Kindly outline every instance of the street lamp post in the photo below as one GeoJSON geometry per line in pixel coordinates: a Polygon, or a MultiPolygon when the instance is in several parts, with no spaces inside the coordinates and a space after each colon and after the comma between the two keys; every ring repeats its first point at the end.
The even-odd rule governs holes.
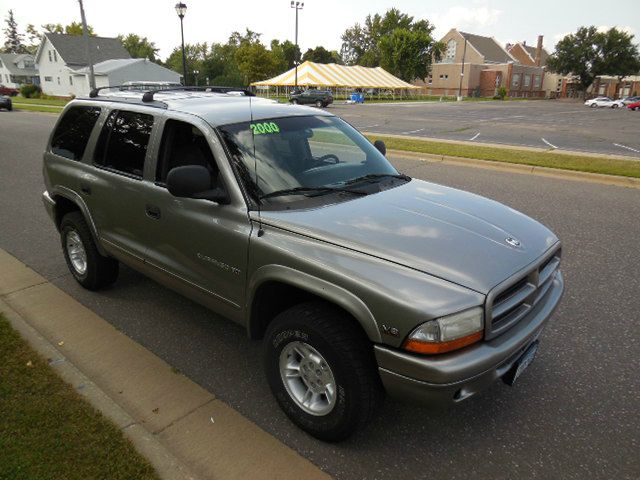
{"type": "MultiPolygon", "coordinates": [[[[295,53],[297,56],[298,48],[298,13],[304,6],[304,2],[302,2],[291,0],[291,8],[294,8],[296,12],[295,21],[295,43],[296,49],[295,53]]],[[[295,64],[295,89],[298,85],[298,60],[296,57],[295,64]]]]}
{"type": "Polygon", "coordinates": [[[180,2],[175,5],[175,9],[180,19],[181,31],[181,41],[182,55],[183,77],[184,85],[187,86],[187,73],[185,52],[184,37],[183,23],[183,19],[186,13],[187,7],[185,3],[180,2]]]}
{"type": "Polygon", "coordinates": [[[83,34],[85,44],[86,56],[89,69],[89,81],[90,89],[92,90],[96,88],[94,69],[92,58],[89,34],[88,31],[84,9],[82,0],[79,0],[80,9],[83,34]]]}
{"type": "Polygon", "coordinates": [[[460,101],[462,100],[462,87],[464,76],[465,59],[466,55],[467,43],[467,38],[465,37],[463,53],[461,71],[460,79],[458,96],[457,100],[460,101]]]}
{"type": "Polygon", "coordinates": [[[200,72],[199,70],[193,70],[195,85],[196,86],[198,86],[198,76],[200,72]]]}

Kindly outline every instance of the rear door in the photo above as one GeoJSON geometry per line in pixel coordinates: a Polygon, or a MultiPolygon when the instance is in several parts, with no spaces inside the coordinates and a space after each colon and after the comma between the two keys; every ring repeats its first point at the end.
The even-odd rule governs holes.
{"type": "Polygon", "coordinates": [[[147,214],[147,207],[144,194],[145,183],[143,177],[155,121],[154,116],[146,111],[124,110],[112,110],[103,125],[94,152],[92,173],[84,175],[80,182],[80,189],[91,212],[99,235],[105,248],[117,257],[126,257],[142,262],[146,249],[145,218],[147,214]]]}

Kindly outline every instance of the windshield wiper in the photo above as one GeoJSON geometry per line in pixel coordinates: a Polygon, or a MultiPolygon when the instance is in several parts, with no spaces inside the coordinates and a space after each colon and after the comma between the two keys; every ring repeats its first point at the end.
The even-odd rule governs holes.
{"type": "Polygon", "coordinates": [[[404,174],[373,174],[369,174],[359,177],[353,179],[346,182],[345,181],[345,185],[351,185],[356,183],[365,182],[373,182],[385,178],[395,178],[408,181],[412,178],[404,174]]]}
{"type": "Polygon", "coordinates": [[[295,187],[295,188],[279,190],[263,195],[258,198],[261,200],[279,196],[294,195],[303,195],[314,196],[337,192],[344,192],[359,195],[367,195],[367,192],[343,188],[327,187],[295,187]]]}

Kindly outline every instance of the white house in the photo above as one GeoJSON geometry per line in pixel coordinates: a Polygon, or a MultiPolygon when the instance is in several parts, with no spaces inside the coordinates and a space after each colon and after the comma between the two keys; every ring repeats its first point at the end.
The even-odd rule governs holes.
{"type": "Polygon", "coordinates": [[[38,72],[35,66],[34,57],[28,54],[17,54],[5,53],[0,55],[0,84],[13,88],[18,88],[23,84],[32,83],[39,84],[39,79],[38,72]]]}
{"type": "MultiPolygon", "coordinates": [[[[115,85],[120,85],[130,81],[167,82],[180,84],[181,75],[171,70],[152,62],[145,58],[137,58],[135,59],[116,59],[103,61],[94,65],[94,71],[96,87],[115,85]]],[[[73,82],[78,91],[89,92],[88,76],[89,70],[87,66],[72,72],[73,82]]]]}
{"type": "MultiPolygon", "coordinates": [[[[36,54],[35,61],[38,67],[41,87],[44,93],[57,96],[86,95],[89,91],[89,71],[84,37],[71,35],[46,33],[36,54]]],[[[122,84],[126,81],[166,81],[179,82],[180,78],[179,74],[145,59],[132,59],[118,38],[90,37],[90,49],[97,87],[122,84]]]]}

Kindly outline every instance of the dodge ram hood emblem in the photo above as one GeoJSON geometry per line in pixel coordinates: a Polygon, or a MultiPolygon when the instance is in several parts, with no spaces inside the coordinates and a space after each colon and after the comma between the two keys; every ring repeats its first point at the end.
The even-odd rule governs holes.
{"type": "Polygon", "coordinates": [[[507,237],[505,240],[507,244],[508,244],[514,247],[519,247],[521,244],[521,242],[515,238],[513,237],[507,237]]]}

